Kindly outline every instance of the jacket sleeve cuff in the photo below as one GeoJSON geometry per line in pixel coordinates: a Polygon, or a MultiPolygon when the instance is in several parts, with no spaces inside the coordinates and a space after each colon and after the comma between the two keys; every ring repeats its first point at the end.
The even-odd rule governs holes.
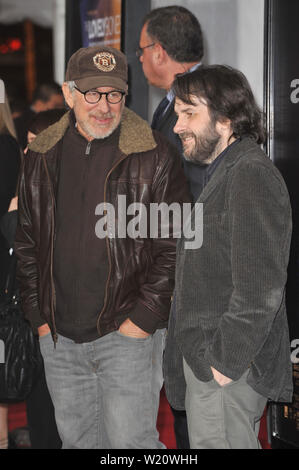
{"type": "Polygon", "coordinates": [[[250,366],[250,365],[249,361],[245,362],[243,361],[238,364],[235,368],[232,368],[225,364],[221,363],[216,359],[211,351],[206,351],[205,355],[205,359],[211,368],[212,367],[222,374],[236,382],[245,372],[250,366]]]}
{"type": "Polygon", "coordinates": [[[152,334],[155,332],[161,322],[161,320],[149,309],[141,302],[137,301],[134,309],[130,312],[129,317],[132,322],[147,333],[152,334]]]}
{"type": "Polygon", "coordinates": [[[26,315],[26,317],[30,324],[34,332],[36,333],[38,328],[48,322],[41,318],[40,313],[38,309],[35,310],[31,310],[30,313],[30,315],[26,315]]]}

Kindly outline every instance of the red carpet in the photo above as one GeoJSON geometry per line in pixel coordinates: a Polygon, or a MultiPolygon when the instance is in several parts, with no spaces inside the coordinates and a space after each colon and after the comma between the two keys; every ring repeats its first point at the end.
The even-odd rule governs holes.
{"type": "Polygon", "coordinates": [[[164,392],[164,387],[161,392],[160,399],[160,405],[158,417],[157,422],[157,427],[160,434],[160,439],[165,445],[169,449],[176,449],[176,443],[174,431],[173,426],[174,419],[168,402],[164,392]]]}
{"type": "MultiPolygon", "coordinates": [[[[168,449],[176,449],[175,437],[173,429],[173,417],[163,389],[162,388],[160,406],[157,425],[160,435],[160,440],[165,444],[168,449]]],[[[22,427],[27,425],[26,406],[24,403],[9,405],[9,429],[10,431],[18,427],[22,427]]],[[[267,441],[267,430],[266,417],[265,413],[262,419],[259,436],[263,449],[269,449],[271,448],[267,441]]]]}
{"type": "Polygon", "coordinates": [[[21,427],[27,426],[26,405],[23,403],[18,403],[16,404],[9,405],[8,419],[8,423],[9,431],[11,431],[16,428],[21,427]]]}

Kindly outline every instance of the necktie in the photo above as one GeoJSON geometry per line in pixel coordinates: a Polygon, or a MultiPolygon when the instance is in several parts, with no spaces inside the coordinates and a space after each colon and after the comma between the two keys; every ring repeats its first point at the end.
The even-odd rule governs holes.
{"type": "Polygon", "coordinates": [[[157,129],[157,127],[158,123],[162,117],[166,109],[169,104],[169,101],[167,97],[164,97],[160,103],[159,104],[155,112],[154,113],[151,126],[153,129],[157,129]]]}

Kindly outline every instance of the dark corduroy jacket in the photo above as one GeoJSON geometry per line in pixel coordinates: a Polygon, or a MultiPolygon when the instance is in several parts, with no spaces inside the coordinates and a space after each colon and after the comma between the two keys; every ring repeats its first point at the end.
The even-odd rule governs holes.
{"type": "Polygon", "coordinates": [[[275,401],[290,401],[292,397],[292,369],[289,336],[285,304],[285,290],[291,233],[291,211],[288,193],[282,177],[270,160],[252,139],[244,138],[229,149],[197,201],[203,203],[203,245],[198,249],[185,249],[183,238],[179,240],[177,248],[176,281],[176,315],[171,317],[165,357],[165,375],[167,395],[173,408],[184,409],[185,385],[182,370],[182,355],[198,379],[205,382],[213,378],[211,366],[226,376],[236,381],[249,368],[248,382],[257,392],[275,401]]]}

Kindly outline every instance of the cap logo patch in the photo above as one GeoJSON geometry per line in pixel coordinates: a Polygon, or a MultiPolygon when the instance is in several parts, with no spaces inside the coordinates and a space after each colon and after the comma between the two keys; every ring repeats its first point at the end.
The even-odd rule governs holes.
{"type": "Polygon", "coordinates": [[[115,67],[116,65],[116,61],[114,55],[108,52],[98,52],[93,58],[94,65],[100,70],[104,72],[108,72],[112,71],[115,67]]]}

